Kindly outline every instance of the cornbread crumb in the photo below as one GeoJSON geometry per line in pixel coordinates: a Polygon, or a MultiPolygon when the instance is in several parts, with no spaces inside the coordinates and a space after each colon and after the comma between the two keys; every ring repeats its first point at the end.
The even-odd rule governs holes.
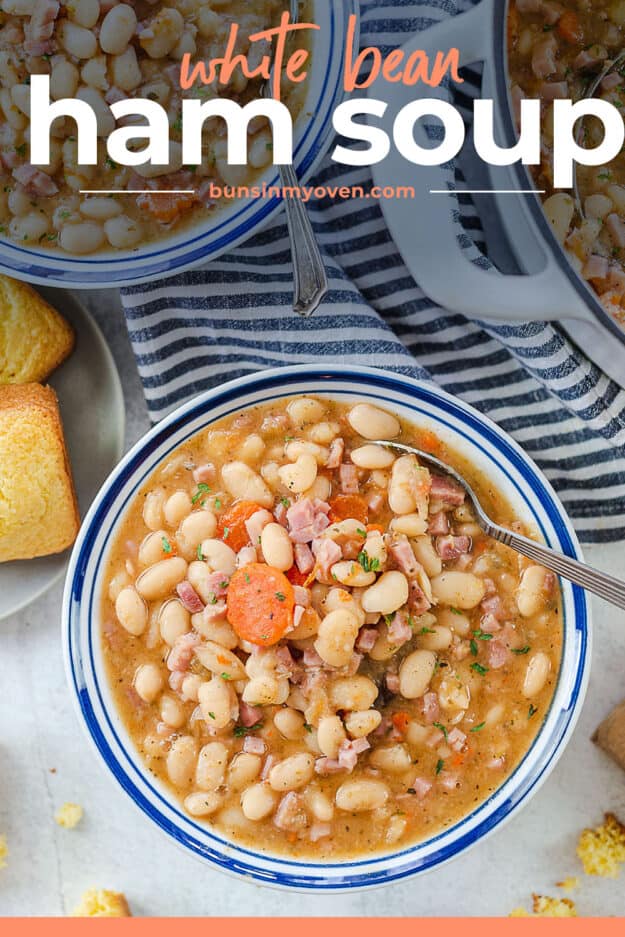
{"type": "Polygon", "coordinates": [[[125,894],[109,890],[92,888],[86,891],[83,895],[80,903],[72,912],[70,916],[75,917],[132,917],[125,894]]]}
{"type": "Polygon", "coordinates": [[[578,917],[576,906],[572,900],[564,898],[562,899],[538,895],[533,896],[533,905],[532,912],[528,912],[522,907],[516,909],[511,912],[509,917],[578,917]]]}
{"type": "Polygon", "coordinates": [[[31,287],[25,283],[0,275],[0,384],[19,384],[43,381],[65,360],[74,348],[75,339],[73,329],[58,312],[54,309],[31,287]]]}
{"type": "Polygon", "coordinates": [[[83,809],[80,805],[68,802],[62,805],[57,811],[55,815],[55,819],[58,825],[69,830],[75,828],[82,818],[83,814],[83,809]]]}
{"type": "Polygon", "coordinates": [[[625,862],[625,828],[613,814],[609,813],[605,815],[605,823],[595,829],[587,829],[582,832],[577,847],[577,853],[583,864],[585,873],[589,875],[611,878],[616,878],[619,873],[621,864],[625,862]]]}
{"type": "Polygon", "coordinates": [[[7,859],[9,852],[6,837],[4,834],[0,834],[0,869],[1,869],[7,866],[7,859]]]}
{"type": "Polygon", "coordinates": [[[578,877],[567,877],[567,878],[560,882],[556,883],[558,887],[562,888],[565,892],[572,892],[576,890],[580,887],[580,881],[578,877]]]}
{"type": "Polygon", "coordinates": [[[37,557],[62,552],[74,542],[79,526],[77,505],[56,395],[52,389],[38,384],[0,385],[0,552],[0,562],[37,557]]]}

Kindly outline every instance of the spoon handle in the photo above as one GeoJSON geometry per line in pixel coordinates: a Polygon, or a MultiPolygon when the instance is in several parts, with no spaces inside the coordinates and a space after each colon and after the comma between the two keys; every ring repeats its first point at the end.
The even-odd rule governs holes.
{"type": "MultiPolygon", "coordinates": [[[[294,195],[284,199],[294,270],[294,287],[293,310],[306,318],[312,315],[328,292],[328,282],[324,264],[306,209],[302,201],[294,195]]],[[[296,191],[299,187],[297,176],[291,164],[280,167],[281,184],[284,188],[296,191]]]]}
{"type": "Polygon", "coordinates": [[[489,531],[492,537],[570,581],[597,595],[620,608],[625,610],[625,583],[609,575],[542,545],[506,529],[493,525],[489,531]]]}

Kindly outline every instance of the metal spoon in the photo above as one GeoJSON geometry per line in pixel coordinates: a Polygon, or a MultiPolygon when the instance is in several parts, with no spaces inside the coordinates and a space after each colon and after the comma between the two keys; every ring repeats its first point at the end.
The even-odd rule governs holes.
{"type": "MultiPolygon", "coordinates": [[[[625,51],[622,51],[615,59],[611,60],[596,77],[592,79],[585,92],[582,100],[586,100],[594,97],[601,86],[605,78],[613,72],[621,70],[625,64],[625,51]]],[[[578,175],[578,164],[576,163],[574,169],[574,179],[573,190],[577,209],[581,217],[585,218],[583,202],[579,188],[578,175]]],[[[579,122],[578,130],[576,136],[576,142],[578,146],[582,145],[584,138],[584,132],[585,120],[583,117],[579,122]]]]}
{"type": "MultiPolygon", "coordinates": [[[[304,317],[309,317],[313,314],[327,294],[329,287],[324,263],[304,204],[300,198],[292,197],[284,199],[293,265],[294,281],[293,310],[304,317]]],[[[283,190],[298,190],[300,185],[297,175],[292,165],[279,166],[280,181],[283,190]]],[[[299,0],[290,0],[290,12],[292,23],[299,23],[299,0]]],[[[271,95],[271,81],[263,87],[263,95],[271,95]]]]}
{"type": "Polygon", "coordinates": [[[625,583],[576,560],[568,557],[542,544],[533,541],[514,532],[495,524],[483,509],[475,492],[463,477],[450,466],[428,453],[414,447],[390,441],[376,441],[372,444],[416,455],[426,466],[437,468],[439,473],[449,476],[465,490],[471,501],[476,514],[478,524],[487,535],[546,567],[557,574],[590,591],[620,608],[625,610],[625,583]]]}

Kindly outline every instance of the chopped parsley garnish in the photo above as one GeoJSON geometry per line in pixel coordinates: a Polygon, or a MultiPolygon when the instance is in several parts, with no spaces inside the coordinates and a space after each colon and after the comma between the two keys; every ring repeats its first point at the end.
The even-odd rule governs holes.
{"type": "Polygon", "coordinates": [[[285,601],[286,597],[283,593],[279,592],[275,594],[278,601],[283,602],[285,601]]]}
{"type": "Polygon", "coordinates": [[[396,614],[394,611],[393,613],[384,615],[384,620],[387,626],[390,626],[394,620],[396,614]]]}
{"type": "Polygon", "coordinates": [[[450,607],[450,610],[452,614],[457,615],[459,616],[463,614],[461,611],[454,607],[450,607]]]}
{"type": "Polygon", "coordinates": [[[358,561],[365,572],[374,572],[380,570],[380,562],[378,558],[370,557],[369,556],[366,550],[362,550],[357,557],[358,561]]]}
{"type": "Polygon", "coordinates": [[[442,732],[446,742],[448,739],[448,731],[446,727],[441,723],[437,722],[433,722],[433,726],[442,732]]]}
{"type": "Polygon", "coordinates": [[[213,712],[209,712],[208,714],[211,719],[215,720],[216,718],[215,714],[213,712]]]}
{"type": "Polygon", "coordinates": [[[478,649],[477,642],[472,638],[470,642],[470,646],[471,652],[473,656],[478,656],[478,649]]]}
{"type": "Polygon", "coordinates": [[[419,634],[421,635],[434,634],[435,632],[434,630],[424,626],[420,631],[419,634]]]}
{"type": "Polygon", "coordinates": [[[223,534],[223,539],[224,541],[227,540],[230,533],[230,528],[225,526],[223,534]]]}
{"type": "Polygon", "coordinates": [[[474,727],[470,730],[473,733],[477,733],[479,732],[485,727],[486,723],[484,722],[474,727]]]}
{"type": "Polygon", "coordinates": [[[250,583],[251,581],[249,574],[249,573],[246,572],[245,575],[245,579],[246,583],[250,583]]]}
{"type": "Polygon", "coordinates": [[[216,593],[212,592],[210,592],[208,596],[209,602],[208,600],[208,604],[212,605],[216,605],[218,600],[217,597],[216,593]]]}
{"type": "Polygon", "coordinates": [[[217,497],[217,498],[214,499],[214,506],[216,510],[220,510],[222,506],[222,504],[221,499],[217,497]]]}
{"type": "Polygon", "coordinates": [[[512,649],[512,653],[516,655],[525,655],[529,653],[531,649],[529,645],[519,649],[512,649]]]}
{"type": "Polygon", "coordinates": [[[313,729],[313,727],[311,724],[305,723],[304,724],[304,728],[306,732],[311,733],[312,733],[313,729]]]}
{"type": "Polygon", "coordinates": [[[26,143],[23,143],[18,146],[15,146],[15,151],[19,156],[24,157],[26,154],[26,143]]]}
{"type": "Polygon", "coordinates": [[[161,538],[163,552],[168,554],[172,552],[172,548],[171,544],[167,538],[164,534],[161,538]]]}
{"type": "Polygon", "coordinates": [[[204,561],[204,555],[202,550],[202,546],[200,543],[197,548],[197,559],[200,561],[204,561]]]}
{"type": "Polygon", "coordinates": [[[488,672],[489,668],[483,666],[476,662],[472,664],[470,669],[475,672],[482,676],[484,676],[488,672]]]}
{"type": "Polygon", "coordinates": [[[532,704],[531,703],[528,712],[528,719],[531,719],[538,711],[537,707],[536,707],[532,704]]]}
{"type": "Polygon", "coordinates": [[[257,731],[263,727],[263,722],[259,720],[259,722],[249,727],[246,727],[242,725],[236,725],[233,731],[234,737],[240,738],[251,732],[257,731]]]}
{"type": "Polygon", "coordinates": [[[357,534],[362,537],[366,537],[366,530],[365,530],[361,528],[357,528],[356,531],[357,534]]]}
{"type": "Polygon", "coordinates": [[[280,498],[280,502],[285,508],[289,508],[291,504],[290,500],[285,497],[280,498]]]}
{"type": "Polygon", "coordinates": [[[222,679],[226,681],[230,681],[232,679],[231,675],[225,672],[224,672],[220,675],[222,679]]]}
{"type": "Polygon", "coordinates": [[[473,632],[475,639],[483,641],[488,641],[492,640],[493,636],[492,634],[478,630],[473,632]]]}
{"type": "Polygon", "coordinates": [[[444,760],[443,759],[439,759],[436,766],[435,772],[437,776],[444,770],[445,764],[444,760]]]}
{"type": "Polygon", "coordinates": [[[194,505],[205,495],[209,493],[211,489],[206,483],[201,483],[197,485],[197,490],[195,494],[192,499],[192,504],[194,505]]]}

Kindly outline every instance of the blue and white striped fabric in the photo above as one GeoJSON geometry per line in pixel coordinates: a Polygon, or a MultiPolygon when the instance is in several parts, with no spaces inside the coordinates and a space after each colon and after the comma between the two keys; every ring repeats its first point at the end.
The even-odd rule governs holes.
{"type": "MultiPolygon", "coordinates": [[[[312,221],[326,261],[331,293],[314,318],[306,322],[291,313],[292,273],[286,224],[282,215],[253,240],[202,269],[122,291],[128,326],[152,420],[156,421],[186,399],[214,385],[258,369],[296,363],[327,362],[374,365],[436,382],[486,413],[514,437],[539,464],[561,496],[583,542],[598,542],[625,539],[625,393],[587,360],[556,325],[536,323],[505,326],[471,321],[433,305],[413,280],[388,232],[378,203],[370,200],[333,202],[329,199],[309,204],[312,221]]],[[[471,1],[362,0],[362,43],[389,49],[403,44],[415,32],[470,5],[471,1]]],[[[327,161],[318,175],[318,183],[371,187],[370,170],[348,168],[327,161]]],[[[463,207],[463,227],[475,238],[479,225],[470,205],[463,207]]],[[[465,245],[477,263],[484,260],[474,241],[465,236],[465,245]]]]}

